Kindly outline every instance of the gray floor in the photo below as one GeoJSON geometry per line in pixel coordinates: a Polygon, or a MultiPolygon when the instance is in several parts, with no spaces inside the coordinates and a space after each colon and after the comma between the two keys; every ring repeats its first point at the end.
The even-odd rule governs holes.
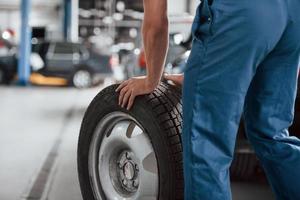
{"type": "MultiPolygon", "coordinates": [[[[76,159],[76,153],[77,139],[83,114],[88,104],[101,87],[87,90],[79,90],[67,88],[59,88],[33,87],[29,88],[9,87],[0,87],[0,197],[1,200],[37,199],[60,200],[81,200],[80,191],[77,178],[76,159]]],[[[258,183],[232,183],[233,196],[234,200],[269,200],[274,199],[269,188],[266,184],[258,183]]]]}

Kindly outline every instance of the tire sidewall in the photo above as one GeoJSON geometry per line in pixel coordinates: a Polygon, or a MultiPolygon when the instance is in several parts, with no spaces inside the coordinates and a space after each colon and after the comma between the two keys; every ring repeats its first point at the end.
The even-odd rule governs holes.
{"type": "Polygon", "coordinates": [[[0,84],[2,84],[6,82],[5,73],[5,72],[0,66],[0,84]]]}
{"type": "MultiPolygon", "coordinates": [[[[144,97],[139,97],[136,99],[134,107],[130,111],[115,105],[118,105],[118,94],[111,94],[96,98],[88,109],[84,118],[79,139],[78,152],[78,169],[81,189],[84,197],[89,200],[94,200],[92,185],[89,179],[88,163],[89,151],[94,132],[100,120],[106,115],[115,111],[120,111],[130,115],[137,120],[138,123],[142,125],[150,139],[155,153],[158,164],[159,184],[159,199],[169,199],[171,194],[170,187],[172,184],[172,171],[170,163],[171,159],[168,152],[168,144],[164,134],[159,124],[155,120],[156,118],[151,111],[150,107],[146,105],[144,97]]],[[[101,192],[104,197],[103,191],[101,192]]]]}

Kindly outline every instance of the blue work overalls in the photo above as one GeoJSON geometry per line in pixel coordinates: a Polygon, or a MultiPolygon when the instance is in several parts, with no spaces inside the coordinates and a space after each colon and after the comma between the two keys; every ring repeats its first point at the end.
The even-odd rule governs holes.
{"type": "Polygon", "coordinates": [[[299,63],[300,47],[300,0],[212,0],[203,0],[198,8],[192,28],[194,38],[191,53],[186,65],[183,89],[183,109],[184,117],[183,132],[185,200],[231,200],[231,193],[229,175],[229,168],[233,158],[237,129],[243,112],[247,135],[265,171],[270,184],[278,200],[300,200],[300,140],[289,136],[288,128],[293,121],[299,63]]]}

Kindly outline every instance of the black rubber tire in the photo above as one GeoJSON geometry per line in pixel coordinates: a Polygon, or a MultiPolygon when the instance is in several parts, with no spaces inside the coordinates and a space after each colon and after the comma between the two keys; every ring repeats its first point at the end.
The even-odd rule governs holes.
{"type": "Polygon", "coordinates": [[[231,177],[232,180],[246,181],[255,179],[256,171],[257,167],[259,166],[257,157],[256,156],[254,153],[236,153],[234,158],[230,169],[231,177]]]}
{"type": "Polygon", "coordinates": [[[259,164],[258,160],[256,156],[253,148],[247,138],[247,136],[245,132],[244,120],[243,116],[242,118],[238,132],[237,137],[235,153],[234,158],[232,162],[230,170],[231,178],[232,180],[245,181],[251,180],[255,177],[259,164]]]}
{"type": "Polygon", "coordinates": [[[8,73],[5,69],[1,68],[1,65],[0,68],[0,86],[1,84],[8,85],[13,81],[13,77],[14,77],[12,73],[8,73]]]}
{"type": "MultiPolygon", "coordinates": [[[[118,106],[118,95],[115,91],[117,85],[111,86],[105,89],[97,95],[89,106],[84,117],[81,128],[78,145],[78,167],[79,179],[82,193],[84,200],[94,200],[94,198],[89,178],[88,165],[88,154],[91,140],[95,128],[98,122],[107,114],[116,111],[121,111],[129,114],[135,118],[146,130],[152,142],[158,163],[160,188],[159,186],[159,199],[168,200],[183,199],[183,195],[184,185],[183,181],[182,150],[181,140],[182,126],[182,112],[181,89],[175,87],[166,83],[162,83],[152,94],[138,97],[135,102],[134,107],[129,111],[118,106]]],[[[232,178],[236,180],[250,180],[255,174],[258,164],[256,157],[254,153],[237,153],[234,159],[230,170],[232,178]]]]}
{"type": "Polygon", "coordinates": [[[118,105],[118,95],[115,91],[117,85],[110,86],[102,91],[97,95],[89,106],[85,114],[81,127],[78,145],[78,168],[79,178],[82,195],[84,200],[95,200],[92,189],[88,169],[88,154],[92,136],[97,124],[105,115],[115,111],[120,111],[128,114],[135,118],[143,127],[148,134],[153,146],[158,164],[159,178],[159,197],[156,199],[167,200],[176,200],[183,199],[183,177],[181,136],[182,128],[182,110],[181,93],[180,89],[165,83],[161,83],[157,89],[151,94],[143,96],[137,97],[133,108],[129,111],[123,108],[118,105]]]}
{"type": "Polygon", "coordinates": [[[0,68],[0,84],[4,84],[5,82],[5,74],[4,70],[0,68]]]}

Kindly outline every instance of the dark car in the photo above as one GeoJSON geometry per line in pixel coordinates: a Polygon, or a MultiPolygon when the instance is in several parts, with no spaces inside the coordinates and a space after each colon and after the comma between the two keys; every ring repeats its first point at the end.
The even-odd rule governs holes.
{"type": "Polygon", "coordinates": [[[17,66],[17,61],[15,57],[15,55],[8,55],[4,56],[0,56],[0,84],[9,84],[14,77],[17,71],[17,68],[14,66],[17,66]]]}
{"type": "Polygon", "coordinates": [[[0,38],[0,52],[1,50],[0,57],[0,84],[8,84],[13,78],[17,71],[15,66],[17,66],[16,55],[16,49],[15,47],[10,41],[0,38]]]}
{"type": "MultiPolygon", "coordinates": [[[[125,73],[128,79],[129,78],[135,76],[145,75],[146,73],[146,58],[145,53],[143,48],[139,48],[141,49],[136,49],[133,51],[124,56],[122,56],[122,65],[123,63],[125,69],[125,73]]],[[[187,50],[191,49],[191,42],[190,38],[183,42],[181,40],[180,42],[176,41],[176,37],[181,36],[181,34],[170,34],[169,37],[169,45],[167,54],[166,59],[165,72],[170,73],[178,73],[178,71],[173,71],[176,66],[172,65],[175,60],[181,59],[182,55],[186,54],[187,50]]]]}
{"type": "Polygon", "coordinates": [[[112,75],[111,55],[103,55],[96,52],[91,49],[88,49],[81,44],[77,43],[65,42],[41,42],[33,45],[31,52],[38,53],[44,62],[44,67],[43,67],[35,72],[42,75],[46,77],[53,77],[62,78],[68,81],[68,84],[80,88],[86,88],[91,86],[97,83],[102,80],[106,77],[112,75]]]}
{"type": "MultiPolygon", "coordinates": [[[[31,69],[32,73],[30,80],[32,84],[57,84],[51,82],[58,82],[58,84],[65,84],[77,87],[78,88],[85,88],[90,87],[100,82],[105,78],[113,75],[112,66],[115,62],[111,62],[113,57],[112,55],[106,54],[101,54],[91,49],[86,48],[84,45],[78,43],[66,42],[41,42],[32,45],[32,55],[34,54],[39,55],[40,59],[44,66],[37,68],[33,67],[34,63],[31,58],[31,69]]],[[[0,57],[0,79],[2,76],[2,83],[10,83],[16,75],[17,69],[18,57],[16,53],[14,54],[0,57]]]]}

